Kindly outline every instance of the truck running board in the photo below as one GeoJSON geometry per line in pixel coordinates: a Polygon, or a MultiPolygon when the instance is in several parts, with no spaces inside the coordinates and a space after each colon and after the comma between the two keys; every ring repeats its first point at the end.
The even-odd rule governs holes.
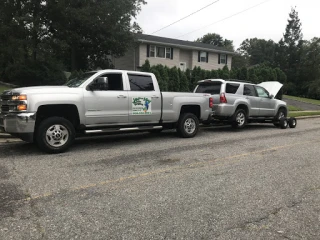
{"type": "Polygon", "coordinates": [[[161,126],[144,126],[142,127],[123,128],[116,128],[118,129],[112,128],[101,129],[87,130],[86,129],[85,134],[103,133],[121,132],[122,130],[123,132],[130,131],[145,131],[150,130],[163,129],[163,127],[161,126]]]}

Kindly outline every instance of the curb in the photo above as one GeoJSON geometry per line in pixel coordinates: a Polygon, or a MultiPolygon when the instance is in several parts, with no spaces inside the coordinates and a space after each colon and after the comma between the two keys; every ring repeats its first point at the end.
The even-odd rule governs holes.
{"type": "Polygon", "coordinates": [[[312,116],[306,116],[294,117],[297,119],[309,119],[316,118],[320,118],[320,115],[316,115],[312,116]]]}

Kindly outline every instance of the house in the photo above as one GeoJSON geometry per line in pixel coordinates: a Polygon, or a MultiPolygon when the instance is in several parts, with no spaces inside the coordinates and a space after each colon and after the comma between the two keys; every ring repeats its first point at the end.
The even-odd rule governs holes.
{"type": "Polygon", "coordinates": [[[187,69],[193,69],[196,65],[206,70],[213,70],[222,69],[226,64],[231,70],[232,57],[235,53],[219,47],[213,46],[215,45],[180,40],[143,34],[136,34],[137,43],[135,47],[129,50],[123,57],[117,58],[113,58],[113,63],[116,69],[127,70],[139,70],[148,58],[151,66],[159,64],[165,65],[171,68],[175,66],[184,71],[187,69]]]}

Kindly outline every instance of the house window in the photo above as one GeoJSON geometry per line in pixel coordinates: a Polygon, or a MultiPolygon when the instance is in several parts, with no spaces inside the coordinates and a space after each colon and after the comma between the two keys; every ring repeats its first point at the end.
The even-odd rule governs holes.
{"type": "Polygon", "coordinates": [[[168,48],[167,46],[166,51],[166,57],[167,59],[171,59],[171,48],[168,48]]]}
{"type": "Polygon", "coordinates": [[[227,59],[226,54],[220,54],[220,64],[227,64],[227,59]]]}
{"type": "Polygon", "coordinates": [[[155,55],[156,51],[156,47],[154,46],[150,46],[150,57],[155,57],[156,53],[155,55]]]}
{"type": "Polygon", "coordinates": [[[207,62],[207,52],[201,51],[200,54],[200,62],[207,62]]]}
{"type": "Polygon", "coordinates": [[[165,52],[166,48],[164,47],[157,47],[157,52],[156,56],[159,58],[165,58],[165,52]]]}

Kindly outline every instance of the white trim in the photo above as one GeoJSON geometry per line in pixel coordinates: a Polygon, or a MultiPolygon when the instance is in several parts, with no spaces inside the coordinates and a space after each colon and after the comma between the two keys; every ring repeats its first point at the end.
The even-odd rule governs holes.
{"type": "Polygon", "coordinates": [[[208,48],[196,47],[183,45],[177,44],[166,43],[154,41],[152,41],[141,39],[139,39],[137,40],[143,43],[152,44],[166,45],[167,46],[178,47],[184,49],[189,49],[203,51],[218,53],[222,53],[230,55],[240,55],[234,52],[219,50],[212,49],[208,48]]]}
{"type": "Polygon", "coordinates": [[[227,63],[227,54],[220,54],[220,60],[220,64],[222,64],[226,65],[227,63]],[[221,61],[222,60],[222,56],[224,56],[224,62],[221,61]]]}

